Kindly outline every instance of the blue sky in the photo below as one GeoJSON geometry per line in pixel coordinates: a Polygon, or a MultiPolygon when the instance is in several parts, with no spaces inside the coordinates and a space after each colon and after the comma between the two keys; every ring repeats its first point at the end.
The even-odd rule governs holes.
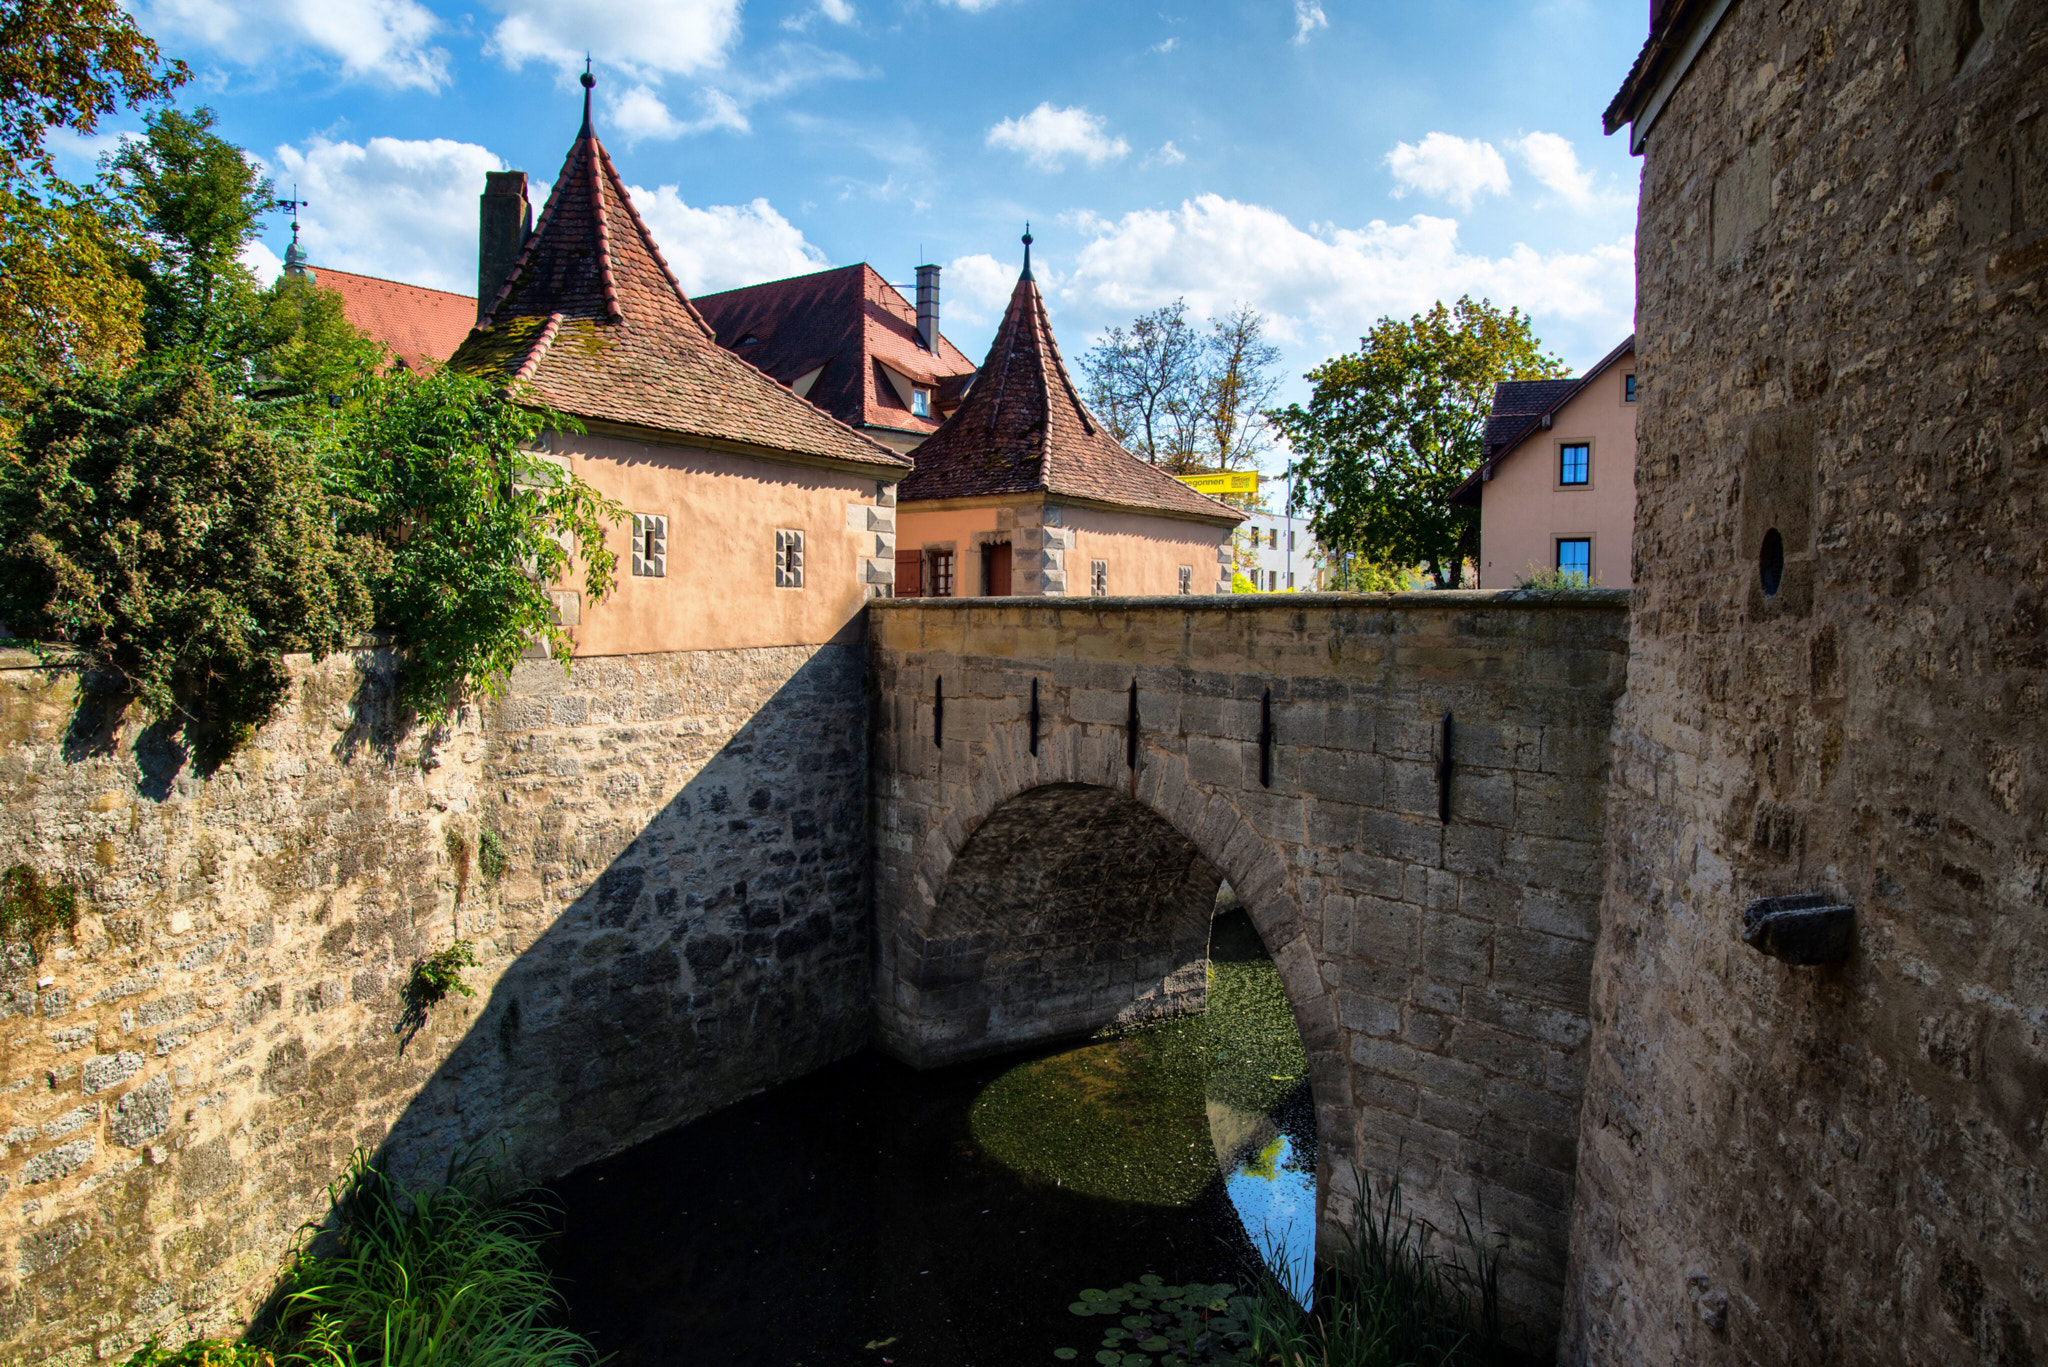
{"type": "MultiPolygon", "coordinates": [[[[214,106],[222,127],[310,201],[303,228],[314,263],[473,291],[476,199],[484,170],[510,165],[550,183],[578,124],[582,54],[596,62],[599,132],[685,286],[701,292],[865,259],[902,282],[922,257],[946,265],[945,330],[979,358],[1016,272],[1023,220],[1031,220],[1039,276],[1070,358],[1106,326],[1179,296],[1204,315],[1245,300],[1268,314],[1292,376],[1355,342],[1373,320],[1472,292],[1533,312],[1541,335],[1576,368],[1599,358],[1631,328],[1637,162],[1598,123],[1645,33],[1643,0],[1354,4],[1339,0],[1246,0],[1168,4],[1081,0],[486,0],[132,0],[142,25],[199,73],[184,100],[214,106]]],[[[280,254],[289,236],[281,218],[265,244],[280,254]]]]}

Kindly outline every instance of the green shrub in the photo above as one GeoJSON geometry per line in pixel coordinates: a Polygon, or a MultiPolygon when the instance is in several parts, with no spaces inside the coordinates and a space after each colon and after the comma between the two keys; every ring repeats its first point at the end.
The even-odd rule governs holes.
{"type": "Polygon", "coordinates": [[[509,851],[502,834],[493,827],[485,826],[479,831],[478,866],[486,886],[494,886],[510,868],[509,851]]]}
{"type": "Polygon", "coordinates": [[[443,1185],[411,1191],[365,1151],[358,1150],[344,1179],[331,1188],[333,1210],[328,1226],[310,1226],[273,1308],[267,1341],[280,1367],[580,1367],[597,1359],[589,1341],[551,1322],[564,1305],[539,1253],[549,1214],[536,1195],[509,1202],[495,1199],[486,1165],[469,1154],[452,1159],[443,1185]]]}
{"type": "Polygon", "coordinates": [[[375,544],[338,535],[319,465],[303,441],[264,429],[201,368],[137,369],[118,379],[89,374],[48,387],[28,409],[11,450],[0,458],[0,618],[15,636],[71,645],[95,674],[140,703],[152,717],[179,726],[205,765],[223,759],[274,714],[289,692],[283,655],[304,650],[317,657],[347,647],[371,621],[367,573],[377,556],[375,544]]]}
{"type": "Polygon", "coordinates": [[[277,1360],[271,1352],[255,1345],[217,1340],[196,1340],[175,1349],[164,1348],[154,1338],[126,1361],[123,1367],[276,1367],[277,1360]]]}
{"type": "Polygon", "coordinates": [[[1534,570],[1517,579],[1514,588],[1519,589],[1550,591],[1584,590],[1594,586],[1586,574],[1579,571],[1566,571],[1555,569],[1534,570]]]}
{"type": "Polygon", "coordinates": [[[480,966],[472,944],[466,940],[457,940],[449,946],[414,962],[401,995],[404,1009],[394,1030],[408,1044],[424,1025],[429,1012],[453,991],[472,998],[476,992],[462,980],[463,969],[480,966]]]}

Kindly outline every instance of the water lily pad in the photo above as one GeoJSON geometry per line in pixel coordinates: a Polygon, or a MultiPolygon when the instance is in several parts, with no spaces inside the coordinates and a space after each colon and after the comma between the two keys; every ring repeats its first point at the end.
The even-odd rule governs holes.
{"type": "Polygon", "coordinates": [[[1057,1360],[1068,1361],[1077,1359],[1078,1351],[1070,1347],[1061,1347],[1053,1350],[1053,1355],[1057,1360]]]}
{"type": "Polygon", "coordinates": [[[1109,1299],[1109,1293],[1097,1288],[1087,1288],[1079,1292],[1079,1300],[1091,1302],[1101,1302],[1109,1299]]]}
{"type": "Polygon", "coordinates": [[[1158,1274],[1148,1273],[1140,1276],[1137,1282],[1142,1286],[1153,1288],[1163,1285],[1163,1279],[1158,1274]]]}
{"type": "Polygon", "coordinates": [[[1095,1308],[1088,1303],[1078,1301],[1069,1305],[1070,1312],[1080,1316],[1092,1316],[1095,1312],[1095,1308]]]}
{"type": "Polygon", "coordinates": [[[1113,1350],[1105,1349],[1096,1353],[1095,1361],[1103,1367],[1120,1367],[1125,1357],[1121,1353],[1113,1350]]]}
{"type": "Polygon", "coordinates": [[[1139,1342],[1136,1346],[1150,1352],[1164,1352],[1171,1346],[1169,1340],[1159,1335],[1155,1335],[1139,1342]]]}

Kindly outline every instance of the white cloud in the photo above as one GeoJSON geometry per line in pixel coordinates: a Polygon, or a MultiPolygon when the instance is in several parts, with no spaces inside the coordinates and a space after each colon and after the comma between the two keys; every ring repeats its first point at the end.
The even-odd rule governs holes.
{"type": "Polygon", "coordinates": [[[1171,53],[1177,48],[1179,41],[1177,37],[1169,37],[1161,42],[1151,46],[1148,50],[1154,53],[1161,54],[1171,53]]]}
{"type": "Polygon", "coordinates": [[[634,203],[686,292],[695,295],[824,269],[829,260],[762,197],[745,206],[692,207],[683,201],[675,185],[664,185],[651,192],[635,185],[628,188],[634,203]]]}
{"type": "Polygon", "coordinates": [[[844,25],[850,25],[855,21],[856,15],[853,5],[847,0],[819,0],[818,13],[832,22],[844,25]]]}
{"type": "Polygon", "coordinates": [[[1196,315],[1216,316],[1242,300],[1271,315],[1276,337],[1286,342],[1349,346],[1380,316],[1406,316],[1468,293],[1618,339],[1632,328],[1634,301],[1633,236],[1578,251],[1542,253],[1520,244],[1498,258],[1461,250],[1456,221],[1419,214],[1398,225],[1375,220],[1358,229],[1312,224],[1305,230],[1272,209],[1208,194],[1185,202],[1176,210],[1141,210],[1113,219],[1085,218],[1077,225],[1090,236],[1058,292],[1084,312],[1115,320],[1184,296],[1196,315]]]}
{"type": "Polygon", "coordinates": [[[1186,161],[1186,156],[1175,144],[1172,140],[1168,140],[1144,158],[1145,165],[1177,165],[1186,161]]]}
{"type": "Polygon", "coordinates": [[[260,241],[252,240],[244,246],[239,255],[240,263],[253,272],[259,282],[266,288],[277,279],[282,270],[283,262],[267,245],[260,241]]]}
{"type": "Polygon", "coordinates": [[[1416,146],[1401,141],[1384,158],[1397,183],[1393,193],[1398,198],[1414,190],[1443,200],[1468,210],[1478,195],[1485,193],[1506,193],[1511,185],[1502,155],[1488,142],[1463,139],[1441,132],[1430,132],[1416,146]]]}
{"type": "Polygon", "coordinates": [[[136,9],[143,28],[159,38],[212,51],[234,63],[249,67],[301,53],[338,64],[343,75],[401,88],[437,89],[448,81],[447,53],[429,44],[441,21],[417,0],[138,0],[136,9]]]}
{"type": "Polygon", "coordinates": [[[1047,170],[1059,170],[1069,156],[1076,156],[1095,166],[1124,157],[1130,150],[1124,138],[1109,136],[1104,120],[1081,107],[1056,108],[1047,101],[1023,117],[1005,119],[989,129],[986,138],[987,145],[1021,152],[1033,166],[1047,170]]]}
{"type": "Polygon", "coordinates": [[[611,123],[623,136],[628,146],[646,138],[665,140],[687,134],[719,129],[748,132],[751,124],[736,102],[719,90],[706,89],[699,93],[704,112],[698,118],[690,120],[678,119],[654,89],[636,84],[609,102],[608,112],[611,123]]]}
{"type": "Polygon", "coordinates": [[[982,12],[1001,4],[1004,0],[941,0],[941,2],[971,13],[982,12]]]}
{"type": "Polygon", "coordinates": [[[488,49],[514,69],[535,60],[567,69],[580,66],[587,52],[599,61],[636,73],[689,74],[721,66],[740,32],[740,0],[487,0],[491,7],[505,16],[493,31],[488,49]]]}
{"type": "MultiPolygon", "coordinates": [[[[302,148],[279,147],[270,171],[282,184],[296,183],[308,206],[302,213],[302,239],[311,263],[465,293],[476,290],[477,204],[485,172],[503,168],[502,160],[483,146],[444,139],[410,141],[379,137],[362,144],[316,138],[302,148]]],[[[536,210],[547,189],[535,186],[536,210]]]]}
{"type": "Polygon", "coordinates": [[[1592,174],[1580,166],[1572,143],[1560,135],[1536,131],[1508,143],[1539,182],[1575,208],[1584,209],[1592,207],[1596,201],[1592,174]]]}
{"type": "Polygon", "coordinates": [[[1312,33],[1328,26],[1328,19],[1320,3],[1315,0],[1295,0],[1296,31],[1293,40],[1296,45],[1305,44],[1312,33]]]}
{"type": "MultiPolygon", "coordinates": [[[[984,325],[993,323],[1000,318],[1014,290],[1021,266],[1021,261],[1003,263],[985,252],[959,257],[947,264],[943,277],[946,317],[950,324],[984,325]]],[[[1042,270],[1035,266],[1035,273],[1044,274],[1042,270]]]]}

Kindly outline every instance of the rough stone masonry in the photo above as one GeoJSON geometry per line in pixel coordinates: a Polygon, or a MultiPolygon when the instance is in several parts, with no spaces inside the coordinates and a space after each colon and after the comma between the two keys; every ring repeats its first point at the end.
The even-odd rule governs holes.
{"type": "Polygon", "coordinates": [[[904,600],[871,607],[877,1043],[925,1066],[1175,1008],[1200,982],[1185,971],[1219,879],[1228,878],[1276,960],[1307,1046],[1318,1115],[1323,1234],[1354,1219],[1357,1170],[1401,1178],[1409,1205],[1441,1230],[1458,1231],[1459,1207],[1506,1237],[1502,1299],[1531,1344],[1553,1343],[1563,1283],[1597,900],[1607,737],[1627,651],[1622,592],[1554,596],[1480,593],[1049,600],[904,600]],[[1444,713],[1453,716],[1448,822],[1439,807],[1444,713]]]}
{"type": "Polygon", "coordinates": [[[521,666],[506,693],[431,738],[393,727],[389,659],[370,653],[297,666],[291,706],[223,770],[200,779],[155,732],[86,712],[73,724],[77,678],[15,652],[0,670],[0,853],[81,888],[88,910],[76,936],[55,936],[39,964],[10,944],[0,1007],[0,1359],[77,1363],[124,1355],[146,1336],[235,1331],[267,1290],[296,1229],[325,1212],[325,1189],[360,1145],[429,1172],[460,1146],[485,1140],[520,1172],[548,1178],[854,1050],[866,1036],[865,734],[861,650],[832,646],[637,656],[521,666]],[[394,1032],[409,964],[460,937],[479,947],[478,998],[448,998],[402,1053],[394,1032]],[[511,865],[493,885],[478,857],[490,831],[511,865]]]}
{"type": "Polygon", "coordinates": [[[2048,6],[2017,0],[1931,0],[1792,5],[1736,0],[1647,134],[1638,241],[1639,430],[1636,577],[1627,695],[1619,711],[1564,1359],[1605,1363],[2030,1364],[2048,1360],[2048,783],[2043,764],[2048,712],[2048,517],[2048,6]],[[1739,940],[1742,906],[1753,896],[1828,892],[1856,906],[1855,950],[1841,967],[1797,967],[1759,955],[1739,940]],[[1774,593],[1764,572],[1772,532],[1783,553],[1774,593]]]}

